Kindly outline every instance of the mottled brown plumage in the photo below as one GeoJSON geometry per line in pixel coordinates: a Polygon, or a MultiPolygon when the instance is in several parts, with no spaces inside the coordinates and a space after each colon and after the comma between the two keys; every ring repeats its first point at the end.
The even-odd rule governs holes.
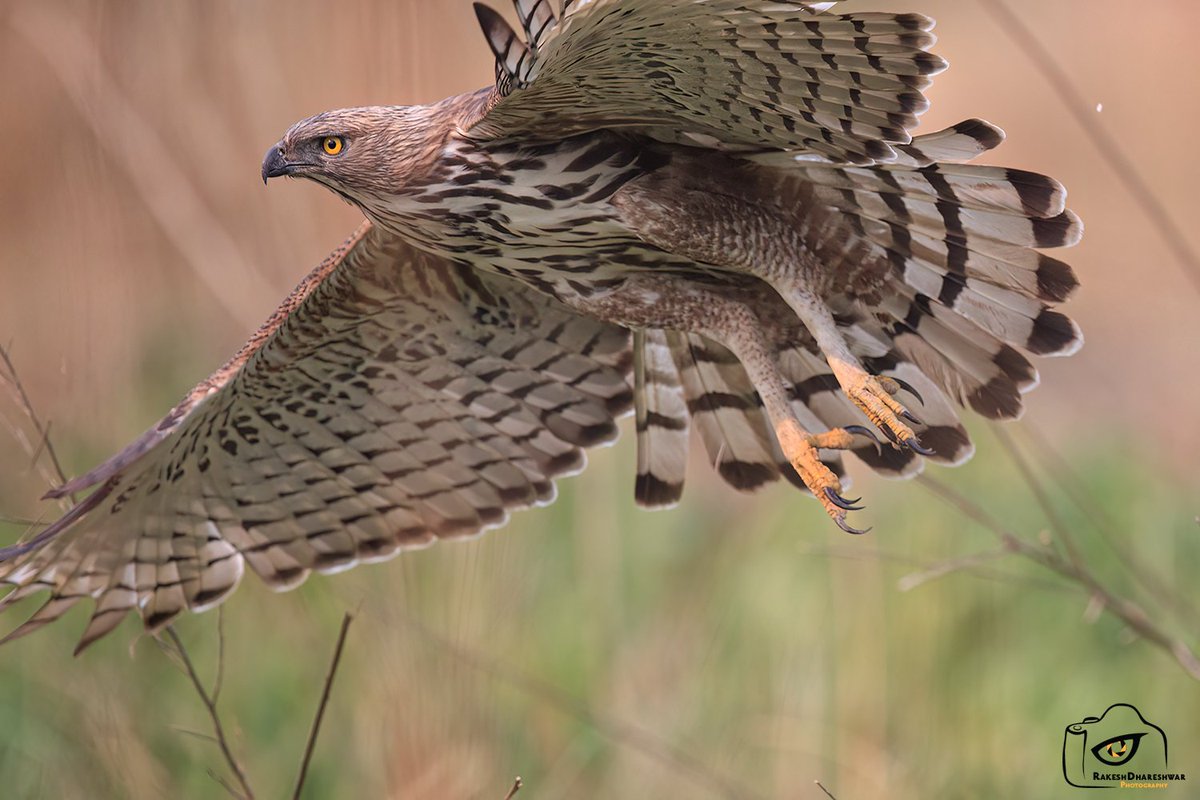
{"type": "Polygon", "coordinates": [[[690,429],[697,430],[721,476],[745,491],[784,477],[811,490],[837,524],[848,531],[840,457],[847,449],[883,474],[912,475],[929,459],[959,464],[973,452],[954,405],[966,405],[995,420],[1015,417],[1037,374],[1024,354],[1066,355],[1081,342],[1075,325],[1052,308],[1076,287],[1071,269],[1037,250],[1077,242],[1081,229],[1058,182],[1034,173],[962,163],[1001,143],[1001,131],[977,119],[914,139],[930,78],[946,64],[930,53],[932,21],[917,14],[827,13],[836,3],[747,0],[574,0],[557,15],[546,0],[516,0],[522,34],[480,5],[479,19],[497,60],[495,86],[428,106],[343,109],[298,122],[266,155],[262,177],[304,177],[321,183],[362,208],[372,222],[312,275],[238,356],[129,449],[59,492],[97,487],[84,503],[27,544],[6,551],[0,577],[17,588],[0,604],[48,588],[51,600],[16,635],[51,621],[85,596],[98,603],[83,644],[109,631],[131,609],[155,630],[185,609],[209,608],[233,589],[247,564],[273,587],[289,588],[307,576],[501,524],[510,510],[549,500],[553,478],[580,467],[583,448],[615,437],[614,417],[636,406],[639,503],[670,506],[682,492],[690,429]],[[919,420],[895,395],[920,396],[919,420]],[[894,444],[879,446],[868,425],[894,444]]]}

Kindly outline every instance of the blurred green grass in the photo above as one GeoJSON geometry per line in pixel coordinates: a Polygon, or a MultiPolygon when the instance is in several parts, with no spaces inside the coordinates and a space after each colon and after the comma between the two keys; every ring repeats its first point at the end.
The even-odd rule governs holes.
{"type": "MultiPolygon", "coordinates": [[[[1063,727],[1116,702],[1131,702],[1166,730],[1182,759],[1195,752],[1200,691],[1168,656],[1129,635],[1113,618],[1084,619],[1088,596],[1015,556],[986,564],[987,575],[957,572],[901,592],[900,579],[932,563],[996,549],[994,537],[915,484],[862,480],[876,532],[856,539],[833,530],[812,501],[781,487],[747,499],[715,484],[698,463],[682,508],[653,515],[636,510],[630,500],[632,440],[627,436],[617,447],[593,453],[588,472],[562,483],[557,504],[517,515],[507,528],[470,542],[444,544],[335,577],[315,577],[293,594],[274,596],[250,577],[226,607],[225,717],[260,797],[289,792],[342,613],[356,614],[307,790],[309,797],[501,798],[516,774],[525,777],[524,797],[819,797],[818,779],[839,797],[1070,797],[1059,766],[1063,727]],[[705,766],[673,765],[658,752],[669,746],[705,766]]],[[[0,781],[5,797],[205,797],[221,793],[208,771],[225,774],[215,745],[184,732],[211,733],[199,699],[165,655],[130,622],[77,659],[68,655],[85,616],[76,610],[65,621],[0,650],[0,781]]],[[[1098,510],[1168,584],[1190,593],[1200,559],[1191,501],[1182,486],[1159,480],[1133,448],[1099,439],[1068,455],[1098,510]]],[[[995,438],[979,428],[980,455],[963,469],[933,471],[1017,532],[1036,537],[1047,521],[995,438]]],[[[1135,592],[1117,557],[1066,502],[1058,503],[1089,564],[1112,586],[1135,592]]],[[[205,676],[215,671],[215,612],[177,624],[205,676]]],[[[1161,796],[1189,796],[1179,787],[1161,796]]]]}

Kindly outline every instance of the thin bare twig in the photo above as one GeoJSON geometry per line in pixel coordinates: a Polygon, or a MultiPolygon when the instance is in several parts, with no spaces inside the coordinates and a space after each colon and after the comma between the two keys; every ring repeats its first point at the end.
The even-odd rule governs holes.
{"type": "Polygon", "coordinates": [[[923,486],[944,501],[955,507],[959,512],[991,531],[1002,543],[1007,550],[1015,553],[1039,555],[1043,550],[1041,546],[1027,541],[1005,527],[979,506],[946,484],[926,474],[916,476],[915,482],[923,486]]]}
{"type": "Polygon", "coordinates": [[[1079,568],[1083,569],[1083,558],[1073,534],[1064,522],[1038,480],[1029,463],[1003,428],[997,427],[992,431],[1010,457],[1026,485],[1033,495],[1046,518],[1050,522],[1051,528],[1063,544],[1070,561],[1079,568]]]}
{"type": "MultiPolygon", "coordinates": [[[[37,462],[40,458],[43,450],[48,448],[50,440],[50,430],[52,426],[52,421],[47,421],[41,434],[39,444],[30,456],[31,462],[37,462]]],[[[57,468],[57,459],[52,456],[52,459],[55,463],[57,468]]]]}
{"type": "Polygon", "coordinates": [[[43,520],[37,520],[3,514],[0,514],[0,523],[8,524],[30,528],[40,527],[50,524],[43,520]]]}
{"type": "Polygon", "coordinates": [[[899,590],[903,592],[911,591],[925,584],[961,571],[978,571],[980,567],[993,561],[1008,557],[1012,554],[1006,548],[982,553],[972,554],[940,562],[922,570],[903,576],[898,583],[899,590]]]}
{"type": "Polygon", "coordinates": [[[211,735],[180,726],[176,725],[172,725],[168,728],[178,733],[196,738],[205,741],[216,744],[218,742],[217,738],[211,735]]]}
{"type": "Polygon", "coordinates": [[[225,777],[217,774],[213,769],[207,769],[207,774],[217,783],[232,797],[238,799],[242,797],[239,791],[231,785],[225,777]]]}
{"type": "Polygon", "coordinates": [[[214,704],[218,702],[223,685],[225,658],[224,604],[217,607],[217,657],[216,674],[211,692],[211,696],[214,704]]]}
{"type": "Polygon", "coordinates": [[[821,790],[824,794],[832,800],[836,800],[836,798],[818,779],[815,783],[821,790]]]}
{"type": "MultiPolygon", "coordinates": [[[[226,762],[242,790],[234,794],[246,800],[251,800],[255,797],[244,770],[231,749],[215,700],[205,688],[182,641],[172,626],[168,626],[165,631],[174,646],[175,651],[210,717],[219,748],[226,762]]],[[[227,785],[218,778],[222,785],[227,785]]]]}
{"type": "Polygon", "coordinates": [[[1192,678],[1200,680],[1200,660],[1186,643],[1163,630],[1139,605],[1115,594],[1082,564],[1064,558],[1051,548],[1028,541],[1005,527],[984,509],[949,486],[933,478],[924,475],[917,478],[918,483],[967,516],[994,533],[1007,550],[1025,557],[1067,579],[1101,602],[1105,611],[1124,622],[1134,633],[1170,654],[1192,678]]]}
{"type": "MultiPolygon", "coordinates": [[[[13,432],[14,436],[29,455],[34,466],[38,467],[50,488],[55,488],[68,482],[49,435],[50,423],[43,424],[35,410],[7,349],[0,346],[0,358],[3,362],[4,374],[0,374],[0,383],[5,384],[14,400],[28,419],[38,436],[39,444],[35,447],[14,425],[13,432]],[[50,465],[48,469],[40,458],[43,451],[49,456],[50,465]]],[[[73,504],[75,498],[71,497],[69,502],[73,504]]]]}
{"type": "Polygon", "coordinates": [[[983,7],[1035,65],[1088,137],[1132,196],[1152,226],[1156,228],[1188,278],[1200,291],[1200,259],[1181,227],[1174,221],[1168,207],[1157,198],[1134,162],[1125,155],[1126,147],[1122,145],[1103,127],[1089,110],[1094,106],[1086,101],[1066,70],[1061,67],[1050,50],[1039,41],[1034,33],[1003,0],[978,0],[983,7]]]}
{"type": "Polygon", "coordinates": [[[522,788],[523,785],[522,780],[518,775],[515,780],[512,786],[503,800],[512,800],[522,788]]]}
{"type": "Polygon", "coordinates": [[[1026,483],[1037,499],[1052,527],[1066,546],[1069,558],[1079,577],[1080,583],[1092,590],[1105,608],[1111,608],[1111,603],[1117,603],[1133,617],[1124,620],[1137,632],[1170,652],[1192,676],[1200,679],[1200,662],[1189,647],[1180,640],[1170,636],[1139,606],[1117,595],[1101,584],[1099,579],[1087,568],[1069,530],[1055,510],[1049,498],[1044,492],[1033,471],[1021,452],[1003,430],[997,430],[996,434],[1009,453],[1026,483]],[[1131,619],[1142,622],[1141,626],[1133,623],[1131,619]]]}
{"type": "Polygon", "coordinates": [[[960,571],[968,572],[974,577],[995,582],[1052,591],[1071,591],[1072,587],[1058,580],[1042,578],[1008,572],[990,567],[985,563],[998,557],[985,553],[939,561],[923,559],[882,549],[871,552],[833,546],[813,546],[799,550],[801,554],[808,556],[834,558],[850,561],[863,561],[878,560],[884,563],[913,568],[913,573],[901,579],[900,590],[905,591],[916,587],[905,586],[905,582],[918,575],[928,574],[930,578],[941,577],[960,571]]]}
{"type": "Polygon", "coordinates": [[[346,613],[343,618],[339,634],[329,668],[327,672],[320,701],[310,731],[293,795],[293,800],[299,800],[308,772],[312,756],[323,718],[324,713],[329,701],[331,689],[337,672],[349,628],[354,618],[352,614],[346,613]]]}
{"type": "Polygon", "coordinates": [[[1089,498],[1083,480],[1072,466],[1033,424],[1027,421],[1022,424],[1022,430],[1028,434],[1024,437],[1035,450],[1039,459],[1043,462],[1043,471],[1051,476],[1079,511],[1083,514],[1104,543],[1118,558],[1121,565],[1126,568],[1143,591],[1163,606],[1174,611],[1180,621],[1188,622],[1200,618],[1200,613],[1183,592],[1171,591],[1168,583],[1159,572],[1145,561],[1140,554],[1125,546],[1115,529],[1116,525],[1112,518],[1103,512],[1102,506],[1089,498]]]}

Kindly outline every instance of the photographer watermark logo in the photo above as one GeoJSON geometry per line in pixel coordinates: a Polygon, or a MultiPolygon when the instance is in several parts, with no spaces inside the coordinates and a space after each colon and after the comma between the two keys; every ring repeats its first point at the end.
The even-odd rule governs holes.
{"type": "Polygon", "coordinates": [[[1063,745],[1063,773],[1068,784],[1081,788],[1161,789],[1187,779],[1183,773],[1171,772],[1168,767],[1168,746],[1166,734],[1162,729],[1146,720],[1138,709],[1129,704],[1119,703],[1111,706],[1099,717],[1086,717],[1081,722],[1066,726],[1063,745]]]}

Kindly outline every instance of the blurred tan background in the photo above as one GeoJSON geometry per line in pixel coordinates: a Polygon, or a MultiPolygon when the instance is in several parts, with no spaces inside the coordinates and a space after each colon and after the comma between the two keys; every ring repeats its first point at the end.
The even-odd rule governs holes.
{"type": "MultiPolygon", "coordinates": [[[[413,615],[451,639],[557,686],[587,708],[633,722],[763,796],[815,797],[812,780],[823,779],[841,797],[1068,796],[1058,773],[1012,776],[1028,763],[1056,763],[1061,727],[1076,720],[1072,705],[1041,713],[1072,685],[1069,645],[1128,660],[1125,681],[1157,683],[1152,697],[1197,709],[1196,685],[1120,631],[1079,621],[1087,599],[962,576],[901,596],[894,579],[905,571],[884,550],[921,563],[982,548],[988,541],[917,487],[864,483],[876,532],[869,543],[835,538],[805,501],[780,490],[740,499],[695,469],[683,511],[651,516],[632,511],[629,441],[593,458],[593,470],[567,487],[561,506],[527,515],[480,543],[432,551],[316,584],[283,599],[246,587],[231,605],[229,713],[243,709],[241,744],[264,788],[288,785],[281,766],[295,763],[341,608],[363,604],[325,739],[317,796],[497,797],[521,771],[530,797],[737,795],[698,778],[694,765],[665,764],[641,746],[476,669],[400,624],[391,614],[413,615]],[[993,747],[1024,759],[993,763],[993,747]]],[[[236,348],[296,282],[357,225],[359,213],[316,185],[292,182],[261,185],[261,155],[295,120],[334,106],[431,101],[488,83],[492,64],[467,0],[76,2],[0,2],[0,334],[73,475],[125,444],[236,348]]],[[[1083,471],[1131,541],[1179,577],[1195,562],[1200,334],[1200,293],[1041,74],[976,2],[958,0],[852,0],[847,9],[918,10],[934,16],[950,70],[937,78],[922,132],[978,115],[1004,127],[1011,138],[990,160],[1060,178],[1088,228],[1083,244],[1068,254],[1084,285],[1067,309],[1084,329],[1088,344],[1075,358],[1040,363],[1044,383],[1030,399],[1029,420],[1083,471]]],[[[87,785],[108,796],[161,796],[187,786],[195,797],[218,789],[203,773],[217,754],[170,729],[179,718],[202,730],[194,696],[150,643],[138,645],[135,682],[122,642],[107,642],[76,662],[50,633],[0,650],[0,725],[0,781],[35,796],[79,796],[87,785]],[[66,753],[76,760],[78,778],[55,767],[66,753]]],[[[1009,1],[1082,90],[1092,123],[1111,133],[1197,248],[1200,165],[1191,145],[1200,124],[1200,4],[1177,0],[1135,6],[1116,0],[1009,1]]],[[[1043,524],[985,433],[979,460],[953,477],[1033,532],[1043,524]]],[[[15,442],[0,430],[0,510],[32,518],[43,487],[15,442]]],[[[1200,735],[1194,713],[1176,723],[1181,749],[1200,771],[1200,735]]],[[[1115,702],[1097,671],[1079,703],[1115,702]]],[[[182,625],[210,653],[212,615],[182,625]]]]}

